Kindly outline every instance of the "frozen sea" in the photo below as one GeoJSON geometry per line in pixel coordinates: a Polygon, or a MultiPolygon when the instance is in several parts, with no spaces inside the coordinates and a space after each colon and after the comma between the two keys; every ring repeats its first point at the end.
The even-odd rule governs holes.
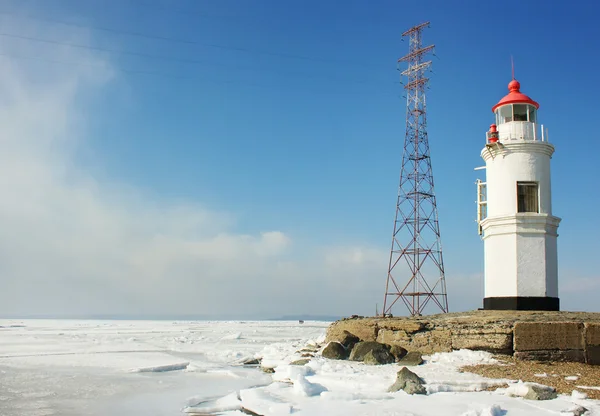
{"type": "Polygon", "coordinates": [[[402,392],[386,393],[399,369],[397,365],[369,366],[359,363],[327,360],[317,356],[304,366],[289,365],[300,357],[299,349],[322,342],[328,323],[311,321],[301,324],[297,321],[100,321],[66,320],[0,320],[0,416],[102,416],[243,415],[243,407],[262,415],[334,415],[429,416],[573,415],[576,407],[588,408],[587,416],[600,415],[600,402],[587,399],[583,390],[548,401],[529,401],[521,397],[525,385],[517,381],[511,381],[508,389],[502,387],[508,380],[490,380],[477,375],[457,372],[458,367],[466,364],[495,362],[490,354],[465,350],[426,357],[426,364],[411,368],[426,381],[427,396],[410,396],[402,392]],[[245,359],[261,356],[264,365],[274,367],[275,373],[267,374],[254,367],[240,365],[245,359]]]}

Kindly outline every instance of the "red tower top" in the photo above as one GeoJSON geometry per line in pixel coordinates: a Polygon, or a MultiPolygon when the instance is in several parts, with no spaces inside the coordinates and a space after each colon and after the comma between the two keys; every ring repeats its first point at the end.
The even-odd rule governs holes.
{"type": "Polygon", "coordinates": [[[514,79],[508,84],[509,94],[504,97],[492,108],[492,113],[499,107],[508,104],[529,104],[534,106],[539,110],[539,104],[526,95],[520,92],[520,83],[514,79]]]}

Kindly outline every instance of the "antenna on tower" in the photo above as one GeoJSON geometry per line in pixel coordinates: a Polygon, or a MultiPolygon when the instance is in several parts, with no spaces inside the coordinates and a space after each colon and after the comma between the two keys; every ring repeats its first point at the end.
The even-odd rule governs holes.
{"type": "Polygon", "coordinates": [[[515,80],[514,63],[513,57],[511,54],[511,62],[512,76],[512,80],[515,80]]]}
{"type": "Polygon", "coordinates": [[[431,302],[444,312],[448,312],[446,287],[438,218],[426,123],[426,108],[425,91],[429,80],[425,74],[431,63],[423,58],[434,49],[434,45],[422,47],[422,30],[430,24],[427,22],[413,27],[401,35],[409,38],[409,53],[398,60],[399,64],[406,62],[409,66],[400,73],[408,78],[404,86],[407,100],[406,131],[390,256],[382,316],[390,316],[392,308],[400,298],[412,315],[421,315],[427,305],[431,302]]]}

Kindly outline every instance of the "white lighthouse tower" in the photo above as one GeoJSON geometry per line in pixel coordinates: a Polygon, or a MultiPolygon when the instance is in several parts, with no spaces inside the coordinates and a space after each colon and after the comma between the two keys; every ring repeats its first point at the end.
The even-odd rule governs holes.
{"type": "Polygon", "coordinates": [[[492,108],[497,123],[491,124],[481,156],[485,160],[486,182],[478,181],[478,215],[479,231],[484,241],[485,263],[485,286],[484,309],[527,310],[559,310],[557,259],[557,229],[561,219],[552,215],[550,161],[555,147],[548,142],[547,132],[538,122],[538,112],[539,104],[520,92],[520,83],[514,79],[508,84],[509,93],[492,108]]]}

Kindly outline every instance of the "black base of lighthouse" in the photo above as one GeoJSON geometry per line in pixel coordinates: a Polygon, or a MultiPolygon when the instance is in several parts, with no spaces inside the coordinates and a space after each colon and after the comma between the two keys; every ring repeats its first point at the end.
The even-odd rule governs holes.
{"type": "Polygon", "coordinates": [[[559,311],[559,298],[549,297],[491,297],[487,298],[484,298],[484,310],[527,310],[550,311],[559,311]]]}

